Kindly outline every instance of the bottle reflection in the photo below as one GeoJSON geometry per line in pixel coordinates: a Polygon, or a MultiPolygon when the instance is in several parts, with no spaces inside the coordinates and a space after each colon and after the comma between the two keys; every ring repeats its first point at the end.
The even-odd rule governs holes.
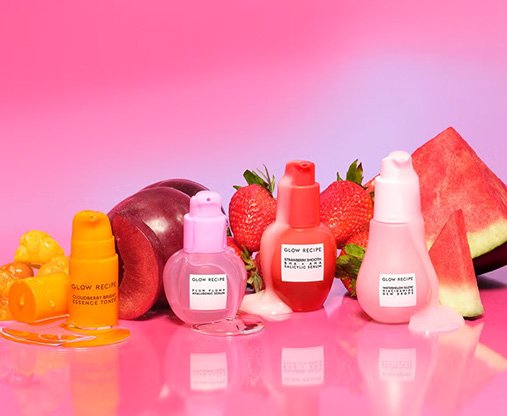
{"type": "Polygon", "coordinates": [[[210,391],[223,390],[227,389],[228,383],[228,372],[227,353],[225,352],[205,353],[190,353],[190,366],[189,370],[190,386],[190,390],[195,391],[210,391]]]}
{"type": "Polygon", "coordinates": [[[73,410],[76,416],[86,416],[90,415],[99,416],[117,415],[120,395],[119,388],[119,355],[117,346],[106,346],[86,349],[77,349],[72,351],[72,357],[70,365],[71,375],[71,386],[73,410]]]}
{"type": "Polygon", "coordinates": [[[44,416],[57,414],[59,407],[64,399],[69,381],[68,365],[69,361],[68,351],[48,348],[41,348],[29,345],[7,342],[1,342],[0,347],[0,382],[10,387],[14,392],[19,405],[19,414],[23,416],[39,415],[44,416]]]}
{"type": "Polygon", "coordinates": [[[166,404],[165,411],[182,411],[181,406],[189,414],[202,414],[211,415],[224,413],[228,394],[232,394],[241,385],[244,371],[244,355],[238,340],[225,337],[203,335],[195,332],[186,327],[177,328],[166,350],[165,363],[165,370],[166,384],[172,397],[171,401],[166,404]]]}
{"type": "Polygon", "coordinates": [[[244,413],[246,409],[255,409],[254,414],[269,415],[273,414],[272,409],[271,392],[264,382],[263,375],[264,364],[267,358],[266,349],[266,341],[265,330],[263,332],[252,336],[242,337],[235,340],[238,344],[241,354],[240,354],[243,375],[239,389],[235,391],[234,396],[229,396],[225,414],[233,416],[244,413]]]}
{"type": "Polygon", "coordinates": [[[426,393],[435,365],[435,338],[427,338],[409,331],[407,325],[389,325],[381,324],[371,321],[360,331],[357,347],[357,360],[364,382],[367,387],[370,399],[370,414],[395,416],[396,415],[420,415],[426,393]]]}
{"type": "Polygon", "coordinates": [[[282,386],[311,386],[322,385],[324,382],[324,373],[325,369],[324,360],[324,345],[317,345],[319,346],[296,348],[282,348],[281,355],[282,386]]]}
{"type": "Polygon", "coordinates": [[[426,337],[421,334],[411,332],[406,325],[386,325],[370,322],[361,330],[358,340],[357,362],[369,393],[371,414],[380,415],[418,415],[429,409],[441,415],[454,415],[464,402],[463,391],[472,383],[470,376],[482,359],[477,354],[482,344],[478,343],[483,324],[472,326],[468,324],[455,331],[436,334],[426,337]]]}
{"type": "Polygon", "coordinates": [[[330,327],[325,310],[321,309],[315,312],[305,313],[293,313],[289,320],[270,323],[266,331],[267,338],[265,352],[268,358],[263,369],[263,376],[275,401],[276,415],[309,415],[320,414],[320,397],[325,387],[334,381],[335,361],[332,356],[332,347],[330,327]]]}

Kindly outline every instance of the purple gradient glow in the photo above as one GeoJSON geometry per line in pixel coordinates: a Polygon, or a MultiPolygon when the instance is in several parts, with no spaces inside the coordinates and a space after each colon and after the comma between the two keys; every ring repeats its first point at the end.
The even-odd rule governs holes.
{"type": "Polygon", "coordinates": [[[170,177],[187,177],[203,183],[229,199],[244,169],[267,165],[278,178],[287,160],[297,157],[312,160],[317,164],[317,177],[323,188],[356,157],[362,160],[368,177],[377,172],[380,159],[395,148],[411,151],[449,125],[454,126],[501,179],[507,179],[505,111],[507,104],[507,7],[503,1],[474,1],[426,2],[416,5],[401,1],[299,1],[265,2],[261,1],[167,2],[161,0],[120,2],[110,0],[34,2],[5,1],[0,4],[0,113],[2,213],[0,224],[2,239],[0,261],[9,262],[22,232],[35,228],[50,232],[68,249],[71,220],[76,211],[87,208],[106,211],[129,194],[150,183],[170,177]]]}

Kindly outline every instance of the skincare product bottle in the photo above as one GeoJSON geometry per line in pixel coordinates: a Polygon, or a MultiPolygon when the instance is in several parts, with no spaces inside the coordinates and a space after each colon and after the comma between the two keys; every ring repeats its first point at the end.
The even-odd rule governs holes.
{"type": "Polygon", "coordinates": [[[278,183],[278,198],[276,220],[266,230],[261,239],[261,269],[268,272],[274,289],[279,298],[294,311],[311,311],[321,308],[329,293],[334,277],[336,258],[336,245],[334,237],[330,230],[320,222],[320,186],[315,180],[315,164],[309,161],[292,161],[286,164],[285,174],[278,183]]]}
{"type": "Polygon", "coordinates": [[[432,289],[431,278],[428,274],[428,267],[432,267],[425,245],[424,232],[424,224],[421,212],[420,199],[419,179],[412,165],[411,155],[402,151],[395,151],[382,160],[380,175],[375,180],[375,195],[374,216],[370,223],[368,246],[357,279],[357,298],[364,311],[374,320],[385,323],[408,323],[411,317],[427,305],[430,301],[432,289]]]}
{"type": "Polygon", "coordinates": [[[70,283],[68,301],[69,318],[67,324],[69,328],[90,329],[105,329],[117,325],[118,321],[118,257],[115,250],[115,243],[108,216],[101,212],[85,210],[78,213],[74,216],[72,228],[71,251],[69,262],[70,283]]]}
{"type": "MultiPolygon", "coordinates": [[[[226,244],[226,218],[221,209],[222,200],[219,194],[209,191],[201,191],[191,198],[189,212],[184,217],[184,247],[170,257],[165,266],[163,276],[165,294],[173,312],[184,322],[203,332],[219,335],[224,330],[228,335],[234,335],[236,324],[229,324],[234,321],[245,292],[247,275],[245,266],[242,261],[226,244]]],[[[249,328],[243,328],[247,333],[249,328]]]]}

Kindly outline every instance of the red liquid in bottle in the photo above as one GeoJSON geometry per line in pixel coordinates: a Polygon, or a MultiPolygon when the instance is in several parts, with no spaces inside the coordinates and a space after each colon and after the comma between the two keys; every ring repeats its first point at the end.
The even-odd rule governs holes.
{"type": "Polygon", "coordinates": [[[293,311],[311,311],[321,308],[329,293],[334,277],[336,257],[336,245],[334,237],[329,229],[320,222],[320,191],[319,184],[315,182],[315,164],[307,161],[292,161],[287,164],[285,174],[278,184],[278,204],[276,222],[266,229],[261,241],[261,264],[263,270],[268,270],[274,291],[293,311]]]}

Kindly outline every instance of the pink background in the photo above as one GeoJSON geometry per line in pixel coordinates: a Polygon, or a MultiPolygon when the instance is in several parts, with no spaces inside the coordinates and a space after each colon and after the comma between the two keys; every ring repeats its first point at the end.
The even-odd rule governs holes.
{"type": "MultiPolygon", "coordinates": [[[[279,179],[287,160],[304,157],[317,163],[317,176],[323,188],[356,157],[363,161],[368,179],[377,172],[380,159],[393,149],[412,150],[452,124],[500,178],[507,181],[507,6],[504,0],[348,1],[176,0],[0,0],[0,204],[0,265],[12,259],[20,234],[35,227],[53,234],[68,250],[72,215],[83,208],[107,211],[122,199],[150,183],[172,177],[192,178],[222,193],[227,203],[244,169],[267,165],[279,179]]],[[[223,338],[210,338],[204,343],[165,315],[146,321],[125,322],[132,330],[132,340],[117,347],[62,354],[60,350],[29,348],[0,339],[0,414],[68,414],[78,408],[85,414],[100,414],[102,402],[93,395],[106,395],[105,405],[117,405],[120,414],[248,414],[252,408],[259,414],[335,414],[338,405],[343,413],[363,414],[381,404],[376,383],[368,384],[375,362],[362,374],[359,367],[363,359],[356,352],[357,336],[367,339],[374,356],[382,345],[364,325],[357,302],[345,296],[343,287],[336,282],[325,309],[272,324],[258,337],[245,337],[223,346],[223,338]],[[183,367],[194,348],[213,353],[222,348],[236,359],[230,366],[232,391],[204,397],[188,391],[188,369],[183,367]],[[281,384],[280,358],[283,348],[317,346],[325,348],[325,383],[320,387],[291,390],[281,384]]],[[[408,397],[411,412],[421,407],[421,414],[493,414],[506,406],[506,289],[503,283],[483,276],[481,293],[488,315],[466,325],[480,333],[480,343],[469,334],[446,342],[436,351],[417,345],[419,356],[444,357],[435,364],[435,375],[422,380],[408,397]],[[490,356],[503,364],[499,370],[490,356]]],[[[506,282],[505,267],[493,276],[506,282]]],[[[418,365],[425,375],[432,366],[418,365]]]]}
{"type": "Polygon", "coordinates": [[[71,219],[76,211],[89,208],[106,211],[127,196],[149,183],[172,177],[192,178],[222,193],[227,202],[244,169],[267,165],[278,178],[287,159],[304,158],[316,161],[318,178],[323,188],[356,157],[364,162],[367,178],[376,173],[380,159],[391,150],[402,148],[410,151],[451,124],[457,129],[499,177],[506,181],[507,35],[507,7],[503,1],[480,1],[436,1],[416,2],[394,1],[256,1],[250,0],[169,2],[161,0],[125,1],[102,0],[74,1],[0,1],[0,116],[2,205],[0,262],[10,261],[21,233],[34,228],[50,232],[68,249],[71,219]]]}

